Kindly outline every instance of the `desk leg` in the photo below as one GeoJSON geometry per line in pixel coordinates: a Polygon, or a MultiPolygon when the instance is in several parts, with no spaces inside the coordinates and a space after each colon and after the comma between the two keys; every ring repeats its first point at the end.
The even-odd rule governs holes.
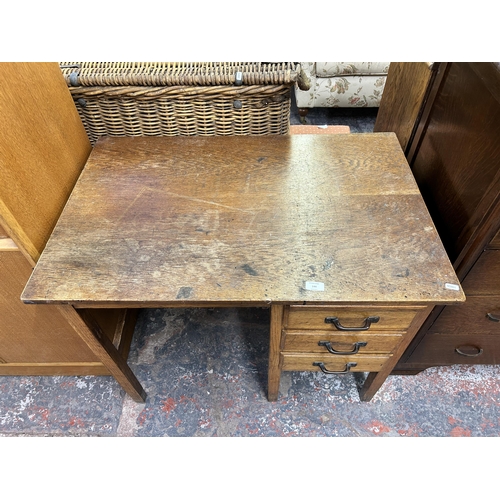
{"type": "Polygon", "coordinates": [[[279,393],[280,377],[281,373],[280,362],[280,348],[282,328],[283,314],[284,306],[280,305],[271,305],[270,334],[269,367],[268,365],[268,401],[277,401],[279,393]]]}
{"type": "Polygon", "coordinates": [[[363,385],[359,390],[359,393],[361,401],[370,401],[390,374],[414,337],[433,309],[433,306],[429,306],[416,315],[407,332],[391,357],[382,367],[382,369],[378,372],[370,372],[363,385]]]}
{"type": "Polygon", "coordinates": [[[99,326],[92,323],[89,317],[86,322],[77,311],[73,307],[69,306],[59,306],[59,310],[89,347],[98,358],[115,378],[122,387],[131,397],[136,402],[143,403],[146,398],[146,393],[132,371],[118,351],[105,334],[101,332],[99,326]]]}

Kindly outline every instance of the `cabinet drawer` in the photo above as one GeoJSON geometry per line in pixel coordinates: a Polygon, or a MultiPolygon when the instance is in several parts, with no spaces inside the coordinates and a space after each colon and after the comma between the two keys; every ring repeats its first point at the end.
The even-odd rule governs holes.
{"type": "Polygon", "coordinates": [[[328,347],[337,352],[351,353],[357,350],[358,354],[369,353],[390,353],[402,338],[402,333],[378,334],[371,333],[367,335],[363,332],[341,333],[313,331],[307,332],[289,332],[287,331],[284,336],[283,351],[293,352],[310,353],[316,352],[325,354],[329,353],[332,357],[339,354],[333,354],[328,352],[328,347]],[[320,345],[319,342],[328,342],[330,346],[320,345]],[[366,343],[366,346],[356,346],[357,343],[366,343]]]}
{"type": "Polygon", "coordinates": [[[444,334],[426,334],[416,349],[405,362],[413,365],[421,363],[429,366],[436,365],[467,364],[500,364],[500,336],[490,335],[470,335],[462,334],[458,335],[444,334]]]}
{"type": "Polygon", "coordinates": [[[500,295],[500,250],[488,250],[483,252],[474,266],[465,278],[463,282],[463,288],[467,296],[472,295],[500,295]]]}
{"type": "Polygon", "coordinates": [[[379,332],[389,330],[397,330],[402,331],[407,329],[415,316],[422,308],[388,308],[366,307],[354,307],[290,306],[288,312],[288,316],[285,316],[285,328],[290,330],[294,329],[305,330],[323,330],[340,331],[342,327],[352,328],[356,331],[372,331],[379,332]],[[368,326],[367,319],[371,317],[375,317],[379,318],[377,322],[371,322],[368,326]],[[341,327],[327,321],[332,321],[332,318],[337,318],[341,327]]]}
{"type": "Polygon", "coordinates": [[[345,371],[348,363],[356,363],[356,366],[351,367],[348,372],[378,372],[386,361],[390,358],[390,355],[365,355],[343,356],[333,356],[330,354],[294,354],[283,352],[281,356],[282,371],[321,371],[321,367],[313,365],[316,363],[323,363],[325,369],[330,371],[341,372],[345,371]]]}
{"type": "Polygon", "coordinates": [[[500,296],[467,296],[466,302],[462,304],[445,307],[442,312],[430,328],[430,333],[449,334],[498,334],[500,339],[500,321],[495,321],[495,318],[500,319],[500,296]]]}

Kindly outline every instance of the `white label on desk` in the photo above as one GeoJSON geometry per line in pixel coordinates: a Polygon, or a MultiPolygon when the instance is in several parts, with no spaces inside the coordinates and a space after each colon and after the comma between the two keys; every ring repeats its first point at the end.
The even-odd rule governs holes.
{"type": "Polygon", "coordinates": [[[449,283],[445,283],[445,288],[449,290],[459,291],[460,289],[459,285],[449,283]]]}
{"type": "Polygon", "coordinates": [[[315,291],[324,291],[324,283],[320,282],[316,282],[306,281],[305,284],[305,288],[306,290],[315,291]]]}

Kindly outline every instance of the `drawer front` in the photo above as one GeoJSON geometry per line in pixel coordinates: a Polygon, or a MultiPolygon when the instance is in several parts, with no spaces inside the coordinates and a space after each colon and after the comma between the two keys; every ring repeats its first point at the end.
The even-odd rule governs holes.
{"type": "Polygon", "coordinates": [[[285,332],[283,346],[282,350],[289,352],[315,352],[337,356],[337,352],[344,353],[360,354],[367,353],[390,353],[402,338],[402,333],[377,334],[371,333],[367,335],[363,332],[343,333],[311,331],[309,332],[285,332]],[[330,354],[329,348],[335,352],[330,354]]]}
{"type": "Polygon", "coordinates": [[[421,363],[430,366],[435,365],[468,364],[500,364],[500,336],[490,335],[471,335],[427,334],[422,340],[416,349],[405,362],[413,365],[421,363]]]}
{"type": "Polygon", "coordinates": [[[430,329],[430,333],[449,334],[496,334],[500,336],[500,295],[498,296],[467,296],[466,302],[462,304],[445,307],[430,329]]]}
{"type": "Polygon", "coordinates": [[[315,365],[315,363],[322,363],[325,370],[337,372],[378,372],[386,361],[390,358],[390,355],[373,355],[333,356],[330,354],[294,354],[283,352],[281,355],[281,369],[285,371],[321,371],[320,367],[315,365]],[[348,363],[356,363],[356,365],[347,369],[348,363]]]}
{"type": "Polygon", "coordinates": [[[500,295],[500,250],[488,250],[483,252],[471,271],[467,275],[463,282],[463,288],[467,296],[472,295],[500,295]]]}
{"type": "Polygon", "coordinates": [[[366,307],[333,307],[311,306],[289,306],[288,317],[285,316],[285,329],[342,331],[342,328],[351,328],[355,331],[376,332],[391,330],[403,331],[407,329],[415,316],[423,308],[388,308],[366,307]],[[373,317],[379,318],[377,322],[371,322],[366,319],[373,317]],[[333,323],[332,318],[337,318],[338,324],[333,323]]]}

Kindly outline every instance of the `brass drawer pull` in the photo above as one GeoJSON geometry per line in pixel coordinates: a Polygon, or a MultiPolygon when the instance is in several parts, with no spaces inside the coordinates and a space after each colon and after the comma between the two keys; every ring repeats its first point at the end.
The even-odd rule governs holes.
{"type": "Polygon", "coordinates": [[[455,350],[458,354],[463,356],[470,357],[476,357],[482,354],[483,353],[483,349],[475,346],[462,346],[462,348],[472,348],[477,350],[477,352],[475,353],[468,353],[463,351],[460,347],[456,347],[455,350]]]}
{"type": "Polygon", "coordinates": [[[381,317],[375,316],[370,316],[365,318],[363,326],[357,327],[345,327],[341,325],[338,317],[325,317],[325,323],[332,324],[340,331],[364,331],[369,329],[372,323],[377,323],[381,317]]]}
{"type": "Polygon", "coordinates": [[[349,372],[351,368],[357,366],[357,363],[353,362],[346,363],[346,366],[344,370],[340,371],[331,371],[325,368],[325,367],[324,363],[320,362],[314,362],[313,365],[319,367],[322,372],[326,374],[340,374],[349,372]]]}
{"type": "Polygon", "coordinates": [[[500,322],[500,312],[495,312],[497,311],[491,313],[487,313],[487,316],[489,320],[496,322],[500,322]]]}
{"type": "Polygon", "coordinates": [[[327,341],[319,341],[318,344],[320,346],[324,346],[331,354],[338,355],[344,355],[355,354],[359,352],[359,348],[361,347],[365,347],[367,344],[367,342],[357,342],[353,344],[353,349],[350,351],[337,351],[331,347],[331,342],[327,341]]]}

